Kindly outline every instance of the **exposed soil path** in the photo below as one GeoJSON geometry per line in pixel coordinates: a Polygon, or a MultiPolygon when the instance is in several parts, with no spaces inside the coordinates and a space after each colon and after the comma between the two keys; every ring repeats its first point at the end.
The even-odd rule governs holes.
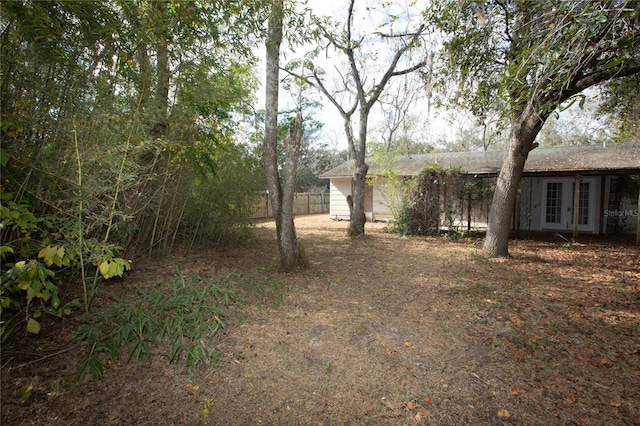
{"type": "MultiPolygon", "coordinates": [[[[26,366],[29,361],[72,345],[74,321],[61,324],[55,334],[20,352],[14,345],[2,352],[2,424],[82,425],[89,424],[335,425],[490,424],[547,425],[632,425],[640,419],[640,248],[628,245],[596,243],[565,246],[562,242],[513,241],[511,245],[512,260],[489,261],[480,256],[480,241],[413,238],[384,233],[381,224],[367,224],[367,236],[355,239],[346,238],[346,223],[332,222],[324,215],[296,218],[296,228],[311,264],[307,271],[284,275],[273,270],[277,253],[273,224],[258,225],[255,242],[246,247],[215,253],[202,251],[185,257],[184,273],[204,276],[239,271],[244,275],[283,283],[280,292],[263,304],[254,304],[230,315],[226,335],[215,343],[223,358],[214,369],[197,369],[192,377],[178,365],[169,365],[161,349],[151,364],[113,363],[101,381],[72,385],[79,350],[72,350],[26,366]],[[28,382],[34,385],[33,397],[23,405],[17,401],[16,390],[28,382]]],[[[168,259],[157,265],[139,265],[121,285],[153,285],[170,281],[175,261],[168,259]]]]}

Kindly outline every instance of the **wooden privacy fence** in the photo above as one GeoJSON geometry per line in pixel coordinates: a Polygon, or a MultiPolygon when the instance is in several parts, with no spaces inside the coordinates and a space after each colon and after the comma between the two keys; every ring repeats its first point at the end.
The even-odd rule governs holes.
{"type": "MultiPolygon", "coordinates": [[[[294,196],[294,215],[329,213],[329,193],[296,193],[294,196]]],[[[265,218],[269,218],[273,216],[272,211],[272,205],[270,200],[268,194],[260,194],[256,196],[251,208],[251,219],[265,218]]]]}

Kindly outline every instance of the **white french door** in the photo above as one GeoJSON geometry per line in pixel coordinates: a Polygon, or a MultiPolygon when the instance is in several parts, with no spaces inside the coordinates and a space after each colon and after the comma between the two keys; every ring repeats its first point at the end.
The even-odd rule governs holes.
{"type": "MultiPolygon", "coordinates": [[[[541,212],[542,216],[541,221],[543,229],[565,231],[573,230],[573,216],[575,189],[575,178],[551,178],[542,180],[542,208],[541,212]]],[[[595,186],[596,182],[594,178],[583,178],[579,183],[578,224],[578,230],[582,232],[594,232],[595,200],[595,186]]]]}

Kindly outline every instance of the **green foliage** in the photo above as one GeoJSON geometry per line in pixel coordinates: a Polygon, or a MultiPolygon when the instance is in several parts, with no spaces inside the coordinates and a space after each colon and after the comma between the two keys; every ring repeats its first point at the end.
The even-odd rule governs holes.
{"type": "Polygon", "coordinates": [[[102,276],[106,279],[111,278],[117,276],[122,277],[124,272],[130,270],[131,266],[131,262],[120,258],[116,258],[114,259],[106,260],[99,264],[99,270],[102,276]]]}
{"type": "MultiPolygon", "coordinates": [[[[383,145],[372,144],[373,154],[372,156],[380,168],[381,172],[378,176],[369,179],[371,183],[375,183],[381,187],[383,195],[392,214],[396,218],[402,218],[406,207],[408,193],[410,186],[407,185],[404,177],[399,175],[395,170],[394,166],[394,162],[397,152],[393,150],[387,151],[383,145]]],[[[395,224],[400,227],[404,227],[404,221],[401,219],[399,223],[397,219],[395,224]]],[[[397,231],[405,236],[406,232],[397,231]]]]}
{"type": "Polygon", "coordinates": [[[68,315],[72,312],[70,305],[61,306],[58,282],[54,280],[55,272],[49,268],[55,266],[59,268],[68,266],[77,259],[73,250],[66,250],[64,247],[45,245],[41,242],[49,236],[48,228],[51,222],[36,217],[30,210],[30,206],[9,201],[0,205],[0,214],[2,243],[1,247],[2,263],[0,281],[0,313],[2,317],[0,324],[0,335],[3,340],[9,337],[20,317],[24,320],[27,333],[39,334],[41,326],[38,320],[44,312],[58,316],[68,315]],[[10,319],[6,319],[8,313],[19,313],[10,319]]]}
{"type": "MultiPolygon", "coordinates": [[[[72,305],[63,303],[65,291],[81,279],[87,311],[100,279],[120,277],[131,267],[131,261],[120,257],[126,250],[133,256],[145,251],[170,250],[177,239],[213,238],[228,241],[238,227],[246,234],[248,219],[245,206],[253,193],[259,164],[246,152],[234,146],[238,115],[246,112],[256,84],[251,65],[249,31],[260,12],[261,3],[230,5],[214,10],[213,4],[192,2],[11,2],[3,6],[0,64],[3,76],[0,163],[2,170],[2,310],[1,334],[4,339],[17,324],[25,323],[28,332],[38,332],[40,313],[70,314],[72,305]],[[86,271],[95,271],[93,283],[88,282],[86,271]],[[167,88],[172,88],[176,98],[170,103],[167,88]],[[241,39],[234,37],[233,31],[244,31],[241,39]],[[167,63],[159,57],[166,49],[167,63]]],[[[90,367],[97,373],[98,363],[90,367]]]]}
{"type": "MultiPolygon", "coordinates": [[[[223,3],[137,0],[102,2],[10,2],[3,6],[0,63],[2,70],[1,158],[4,192],[11,192],[16,203],[28,203],[36,216],[54,215],[62,223],[81,221],[63,232],[69,235],[82,229],[82,239],[119,246],[132,255],[159,250],[169,251],[176,240],[191,238],[196,229],[202,230],[200,215],[186,209],[195,199],[206,199],[221,169],[236,167],[235,175],[249,174],[241,183],[250,182],[255,175],[248,153],[227,155],[237,141],[243,115],[252,113],[250,106],[257,83],[254,73],[252,47],[260,32],[264,14],[264,2],[223,3]]],[[[226,191],[234,201],[229,203],[239,208],[255,186],[227,185],[226,191]]],[[[126,271],[126,264],[109,262],[108,276],[126,271]]],[[[220,227],[232,228],[240,216],[233,215],[234,221],[220,223],[220,227]]],[[[230,216],[225,213],[218,215],[222,220],[230,216]]]]}
{"type": "MultiPolygon", "coordinates": [[[[121,276],[131,268],[131,259],[146,253],[150,257],[169,252],[177,241],[192,243],[206,239],[224,242],[246,237],[249,226],[247,207],[260,179],[261,165],[241,144],[243,118],[253,113],[250,108],[257,85],[253,47],[261,35],[266,2],[193,2],[142,0],[116,0],[93,2],[61,1],[15,1],[3,3],[0,39],[1,98],[0,151],[2,213],[2,336],[22,322],[31,333],[40,329],[38,315],[44,312],[67,314],[71,305],[63,303],[80,280],[87,312],[101,280],[121,276]]],[[[88,369],[98,373],[100,365],[90,360],[88,369]]]]}
{"type": "Polygon", "coordinates": [[[635,142],[640,140],[640,73],[626,78],[607,82],[602,91],[600,96],[601,100],[598,107],[598,113],[609,118],[610,125],[614,128],[614,132],[613,137],[616,142],[635,142]]]}
{"type": "Polygon", "coordinates": [[[148,358],[154,338],[169,341],[171,360],[182,359],[187,366],[215,362],[217,354],[202,343],[202,333],[213,336],[224,323],[220,308],[228,303],[231,294],[221,282],[196,283],[199,290],[177,282],[171,291],[140,291],[135,302],[120,300],[110,311],[94,315],[88,310],[102,280],[123,276],[131,267],[131,259],[146,253],[150,258],[170,251],[178,240],[192,244],[209,238],[221,243],[248,236],[249,222],[247,207],[261,180],[262,168],[258,158],[243,148],[241,121],[252,112],[250,108],[257,85],[253,49],[261,33],[266,2],[206,2],[194,1],[116,0],[108,1],[5,1],[0,19],[0,91],[1,243],[0,334],[3,339],[20,326],[30,333],[41,332],[43,314],[68,315],[79,302],[68,301],[82,283],[87,322],[81,330],[88,354],[79,369],[79,375],[102,376],[106,356],[116,354],[123,345],[130,360],[148,358]]]}
{"type": "Polygon", "coordinates": [[[169,362],[181,362],[189,371],[198,365],[214,365],[220,357],[213,347],[213,341],[218,333],[224,329],[227,309],[235,302],[243,306],[250,300],[263,301],[275,297],[274,306],[278,306],[282,299],[282,283],[267,278],[258,282],[235,273],[205,279],[198,277],[187,277],[177,264],[175,277],[170,285],[159,284],[152,288],[136,288],[134,292],[122,295],[110,306],[88,315],[78,331],[79,337],[85,347],[85,356],[78,367],[76,379],[81,382],[88,373],[94,380],[101,378],[109,360],[116,360],[124,350],[127,361],[151,361],[153,346],[166,345],[169,362]]]}
{"type": "Polygon", "coordinates": [[[445,94],[447,102],[471,111],[480,119],[495,111],[501,111],[504,118],[510,118],[532,101],[544,119],[563,102],[578,94],[587,87],[617,76],[627,75],[637,66],[640,29],[637,18],[637,3],[631,0],[609,3],[592,0],[577,3],[555,0],[550,2],[474,0],[462,2],[455,0],[439,0],[431,3],[425,18],[434,23],[444,36],[442,55],[444,70],[437,83],[445,94]]]}
{"type": "Polygon", "coordinates": [[[537,138],[539,145],[544,147],[557,146],[586,145],[602,145],[607,143],[611,143],[611,137],[609,125],[605,125],[599,129],[593,129],[594,125],[585,124],[584,120],[580,120],[579,116],[575,119],[559,121],[558,116],[552,115],[545,123],[537,138]]]}
{"type": "Polygon", "coordinates": [[[71,314],[72,308],[79,305],[77,299],[63,304],[61,293],[62,283],[73,279],[74,272],[80,261],[79,251],[87,252],[85,258],[101,270],[107,265],[105,279],[117,275],[122,276],[123,271],[130,269],[130,262],[116,256],[117,247],[86,240],[80,248],[76,241],[72,231],[65,232],[54,216],[40,218],[35,215],[28,204],[18,204],[12,201],[7,201],[0,205],[1,235],[2,244],[0,250],[2,257],[0,297],[0,312],[3,316],[0,331],[0,335],[4,339],[8,338],[21,316],[25,320],[27,333],[38,334],[42,328],[38,320],[44,312],[59,317],[71,314]],[[17,313],[12,319],[5,320],[8,313],[17,313]]]}
{"type": "Polygon", "coordinates": [[[205,398],[203,402],[202,411],[203,420],[205,420],[206,421],[209,417],[211,406],[212,408],[213,400],[210,398],[205,398]]]}
{"type": "Polygon", "coordinates": [[[434,165],[426,168],[408,182],[402,184],[406,191],[399,204],[392,230],[403,235],[439,235],[441,224],[449,228],[447,236],[456,238],[464,234],[458,230],[458,223],[464,220],[463,214],[468,207],[469,200],[481,200],[492,193],[492,187],[485,185],[485,179],[466,175],[462,170],[455,168],[444,168],[434,165]]]}
{"type": "Polygon", "coordinates": [[[33,384],[27,384],[18,389],[18,394],[20,403],[24,403],[30,399],[32,395],[33,388],[33,384]]]}
{"type": "Polygon", "coordinates": [[[410,181],[409,186],[408,194],[401,205],[400,213],[397,217],[394,224],[396,232],[406,235],[438,235],[440,226],[441,216],[441,185],[446,184],[457,172],[434,165],[426,168],[422,171],[410,181]]]}
{"type": "Polygon", "coordinates": [[[177,276],[171,287],[165,288],[143,289],[138,288],[136,294],[120,298],[108,310],[91,315],[79,329],[80,338],[84,342],[86,355],[78,367],[77,378],[81,382],[88,372],[94,380],[101,377],[107,360],[118,358],[123,347],[126,351],[127,361],[133,360],[138,363],[144,360],[151,360],[151,349],[153,345],[168,343],[170,363],[182,360],[187,369],[199,364],[206,365],[214,364],[220,356],[207,345],[219,330],[224,327],[224,317],[223,308],[233,300],[234,295],[230,288],[231,283],[221,279],[212,279],[205,281],[199,278],[188,281],[179,269],[177,276]]]}
{"type": "Polygon", "coordinates": [[[257,160],[250,155],[245,147],[238,145],[230,145],[218,152],[216,159],[218,166],[216,173],[210,173],[197,179],[193,183],[194,191],[190,194],[185,194],[183,218],[184,223],[180,230],[181,236],[192,243],[202,242],[206,239],[216,241],[216,244],[226,244],[245,241],[250,235],[250,200],[261,188],[263,169],[257,160]]]}

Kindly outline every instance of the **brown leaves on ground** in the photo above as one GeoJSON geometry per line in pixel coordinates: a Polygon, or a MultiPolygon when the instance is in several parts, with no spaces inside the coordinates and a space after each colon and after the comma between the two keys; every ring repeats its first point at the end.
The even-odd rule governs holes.
{"type": "MultiPolygon", "coordinates": [[[[211,343],[222,356],[217,368],[197,371],[191,377],[178,366],[168,364],[159,349],[151,363],[136,367],[121,360],[108,367],[104,380],[75,387],[72,382],[77,355],[73,350],[55,355],[68,345],[54,335],[43,335],[13,344],[2,344],[2,424],[82,425],[87,424],[203,424],[226,425],[266,424],[367,425],[535,424],[632,425],[640,416],[640,249],[625,243],[585,239],[567,249],[561,241],[511,241],[512,259],[491,262],[480,256],[481,241],[402,237],[382,232],[383,224],[367,224],[367,235],[351,240],[346,235],[347,222],[332,222],[324,215],[296,218],[297,232],[312,267],[295,275],[275,272],[277,249],[274,226],[269,222],[256,229],[257,239],[247,246],[215,253],[209,249],[185,255],[184,273],[205,276],[239,271],[245,276],[282,281],[284,294],[232,313],[223,340],[211,343]],[[18,389],[30,384],[31,396],[23,405],[19,401],[18,389]]],[[[124,286],[151,286],[169,284],[174,266],[172,258],[161,264],[141,265],[126,278],[124,286]]],[[[74,322],[60,322],[57,336],[68,335],[74,322]]]]}
{"type": "Polygon", "coordinates": [[[511,416],[511,415],[508,410],[504,409],[500,409],[497,413],[498,417],[502,418],[503,419],[510,418],[511,416]]]}

